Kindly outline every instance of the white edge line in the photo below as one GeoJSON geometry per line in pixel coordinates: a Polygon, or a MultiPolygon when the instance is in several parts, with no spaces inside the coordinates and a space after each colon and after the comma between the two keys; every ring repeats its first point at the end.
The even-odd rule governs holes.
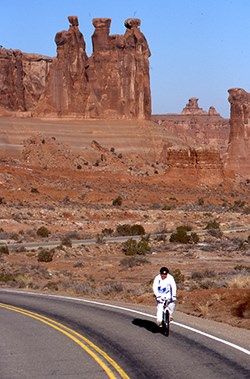
{"type": "MultiPolygon", "coordinates": [[[[33,296],[37,296],[50,297],[59,298],[68,300],[72,300],[80,302],[90,303],[92,304],[101,305],[105,307],[114,308],[146,316],[153,318],[156,318],[156,316],[143,312],[124,307],[108,304],[96,301],[78,298],[68,296],[48,294],[36,293],[29,292],[23,291],[17,291],[13,290],[1,289],[1,291],[16,293],[20,293],[33,296]]],[[[248,350],[240,346],[230,342],[214,336],[183,324],[173,321],[172,324],[176,325],[183,328],[204,336],[211,339],[229,346],[242,352],[248,355],[250,355],[250,350],[248,350]]]]}

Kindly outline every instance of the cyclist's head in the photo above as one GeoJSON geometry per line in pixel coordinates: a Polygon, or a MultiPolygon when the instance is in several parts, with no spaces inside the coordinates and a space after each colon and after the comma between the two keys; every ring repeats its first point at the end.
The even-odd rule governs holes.
{"type": "Polygon", "coordinates": [[[161,275],[165,277],[166,277],[169,272],[168,268],[166,267],[161,267],[160,272],[161,275]]]}

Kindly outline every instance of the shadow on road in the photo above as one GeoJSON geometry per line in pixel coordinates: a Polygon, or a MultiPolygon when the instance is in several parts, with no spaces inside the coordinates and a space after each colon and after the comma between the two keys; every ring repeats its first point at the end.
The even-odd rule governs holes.
{"type": "Polygon", "coordinates": [[[159,333],[161,332],[159,327],[155,324],[157,323],[148,320],[140,319],[135,319],[131,322],[135,325],[144,328],[153,333],[159,333]]]}

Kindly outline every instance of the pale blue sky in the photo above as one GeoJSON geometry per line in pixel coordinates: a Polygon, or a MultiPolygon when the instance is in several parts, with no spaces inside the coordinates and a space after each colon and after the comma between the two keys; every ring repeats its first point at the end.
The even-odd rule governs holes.
{"type": "Polygon", "coordinates": [[[67,15],[77,15],[79,19],[80,29],[84,36],[87,47],[87,54],[91,55],[92,51],[91,36],[94,30],[91,18],[104,17],[112,18],[111,34],[121,34],[125,32],[124,22],[126,18],[136,17],[141,19],[141,30],[147,39],[151,51],[150,66],[151,89],[153,113],[180,113],[190,97],[198,97],[200,106],[207,111],[211,104],[225,117],[229,117],[230,108],[227,98],[229,88],[241,87],[250,93],[250,0],[129,0],[123,1],[109,0],[1,0],[0,45],[7,48],[19,49],[24,52],[45,54],[52,57],[56,55],[55,34],[59,31],[67,29],[69,25],[67,15]]]}

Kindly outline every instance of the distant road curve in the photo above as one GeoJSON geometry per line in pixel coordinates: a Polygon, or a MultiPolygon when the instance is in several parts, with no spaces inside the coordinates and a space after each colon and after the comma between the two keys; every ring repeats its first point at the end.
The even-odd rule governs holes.
{"type": "MultiPolygon", "coordinates": [[[[63,241],[44,241],[46,242],[40,241],[36,242],[18,243],[8,243],[0,240],[0,245],[8,245],[9,249],[17,249],[21,247],[27,248],[48,247],[53,247],[61,245],[63,241]]],[[[102,243],[111,243],[124,242],[131,238],[139,240],[144,236],[138,235],[136,236],[104,236],[102,239],[102,243]]],[[[87,239],[71,240],[72,246],[83,245],[89,245],[98,243],[98,238],[90,238],[92,239],[87,239]]],[[[245,226],[243,227],[234,227],[230,228],[220,229],[223,233],[239,232],[246,231],[250,230],[250,226],[245,226]]],[[[190,231],[199,235],[207,234],[209,229],[205,229],[201,230],[194,230],[190,231]]],[[[150,237],[155,237],[164,235],[169,238],[172,232],[164,233],[151,234],[150,237]]]]}
{"type": "Polygon", "coordinates": [[[169,337],[163,336],[155,325],[154,307],[143,308],[139,305],[127,305],[107,303],[93,300],[64,296],[43,294],[14,290],[0,289],[0,321],[1,335],[0,344],[1,352],[0,359],[1,375],[1,379],[13,378],[26,379],[38,377],[49,367],[45,377],[52,376],[57,379],[67,375],[71,378],[87,378],[92,377],[96,379],[107,377],[114,378],[158,379],[163,378],[191,379],[195,378],[210,379],[232,378],[236,379],[249,378],[250,336],[250,331],[231,327],[226,325],[183,315],[177,312],[175,320],[171,325],[171,332],[169,337]],[[69,332],[73,335],[79,334],[103,351],[115,364],[117,369],[109,377],[102,367],[98,368],[95,360],[80,349],[76,348],[72,340],[69,344],[67,337],[58,330],[51,331],[51,325],[41,322],[43,320],[62,329],[69,332]],[[19,366],[18,376],[8,375],[19,366]],[[37,319],[33,319],[30,315],[38,314],[37,319]],[[15,312],[15,308],[22,309],[20,313],[15,312]]]}

